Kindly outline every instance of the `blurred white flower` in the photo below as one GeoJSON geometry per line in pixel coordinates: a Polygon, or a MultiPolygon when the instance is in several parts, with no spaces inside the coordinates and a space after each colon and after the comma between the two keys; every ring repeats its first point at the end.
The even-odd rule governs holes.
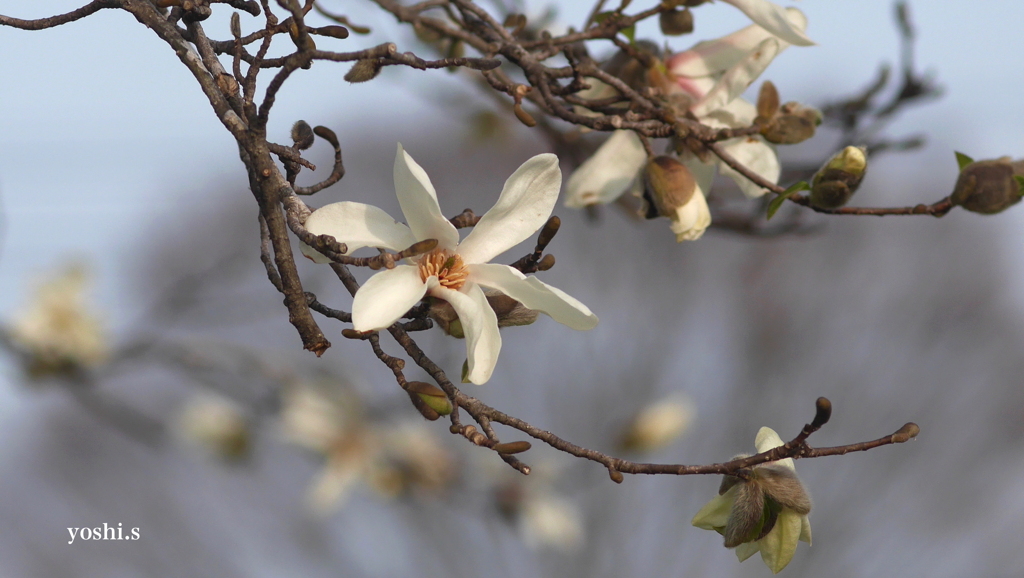
{"type": "Polygon", "coordinates": [[[643,408],[628,425],[622,439],[622,445],[625,449],[640,452],[654,451],[670,444],[686,431],[694,418],[694,407],[689,398],[681,394],[662,399],[643,408]]]}
{"type": "Polygon", "coordinates": [[[423,423],[405,423],[380,432],[381,452],[377,455],[369,482],[384,497],[394,498],[415,493],[438,494],[454,482],[456,475],[456,464],[452,453],[444,447],[433,431],[423,423]]]}
{"type": "Polygon", "coordinates": [[[552,494],[531,495],[523,502],[519,520],[520,530],[527,545],[534,548],[549,547],[563,551],[576,551],[583,545],[585,533],[581,512],[574,504],[552,494]]]}
{"type": "MultiPolygon", "coordinates": [[[[366,246],[400,251],[421,240],[437,239],[438,248],[403,265],[374,274],[356,293],[352,307],[353,326],[358,331],[379,330],[391,325],[426,295],[447,301],[457,312],[467,341],[468,380],[481,385],[491,378],[501,346],[497,319],[481,288],[490,287],[522,303],[525,308],[544,312],[560,323],[581,331],[595,327],[598,318],[583,304],[567,294],[507,265],[489,264],[490,260],[526,239],[546,222],[558,197],[561,180],[557,157],[547,153],[530,158],[507,180],[496,204],[484,215],[466,238],[460,242],[458,230],[442,215],[433,186],[424,170],[399,145],[394,166],[395,189],[408,226],[396,222],[379,208],[354,202],[333,203],[311,213],[304,226],[314,235],[326,234],[347,245],[349,252],[366,246]]],[[[304,244],[301,251],[316,262],[326,262],[326,258],[304,244]]]]}
{"type": "MultiPolygon", "coordinates": [[[[716,531],[724,535],[726,547],[735,547],[738,558],[741,562],[760,551],[763,562],[776,574],[791,561],[799,540],[811,544],[811,530],[808,516],[811,506],[810,499],[795,473],[795,467],[791,457],[754,466],[749,481],[727,475],[718,494],[693,517],[692,524],[699,528],[716,531]]],[[[755,444],[759,454],[784,444],[774,430],[763,426],[756,435],[755,444]]]]}
{"type": "Polygon", "coordinates": [[[27,358],[27,369],[30,376],[38,377],[59,373],[74,372],[99,366],[109,358],[109,348],[107,338],[99,318],[89,311],[84,295],[88,284],[87,272],[81,265],[72,265],[39,284],[27,307],[15,316],[8,329],[10,341],[27,358]]]}
{"type": "Polygon", "coordinates": [[[178,421],[179,430],[184,438],[198,445],[215,457],[226,460],[238,460],[248,456],[251,446],[251,432],[248,421],[236,404],[226,399],[209,395],[197,395],[190,401],[180,415],[178,421]]]}

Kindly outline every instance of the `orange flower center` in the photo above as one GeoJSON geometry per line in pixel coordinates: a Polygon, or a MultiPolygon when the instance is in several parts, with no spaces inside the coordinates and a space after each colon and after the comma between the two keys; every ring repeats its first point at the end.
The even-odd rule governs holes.
{"type": "Polygon", "coordinates": [[[456,290],[460,289],[464,284],[468,275],[468,271],[460,256],[447,250],[436,249],[420,257],[419,270],[421,280],[425,282],[430,276],[436,276],[441,286],[449,289],[456,290]]]}

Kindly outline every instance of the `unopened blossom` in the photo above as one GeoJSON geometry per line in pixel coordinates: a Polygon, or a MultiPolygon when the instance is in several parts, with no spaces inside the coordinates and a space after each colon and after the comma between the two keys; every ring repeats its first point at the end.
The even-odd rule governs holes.
{"type": "MultiPolygon", "coordinates": [[[[698,528],[717,531],[725,536],[727,547],[735,547],[736,554],[741,563],[759,551],[763,562],[776,574],[791,561],[799,540],[811,544],[811,530],[808,515],[811,503],[795,472],[795,467],[791,458],[757,465],[752,468],[749,481],[727,476],[718,495],[702,508],[694,517],[691,523],[698,528]]],[[[784,444],[774,430],[763,426],[757,433],[755,445],[759,454],[784,444]]]]}
{"type": "Polygon", "coordinates": [[[73,266],[42,282],[36,289],[29,305],[16,316],[8,329],[11,343],[26,356],[29,373],[37,376],[95,367],[106,361],[109,356],[107,337],[100,321],[89,309],[85,297],[88,280],[86,271],[80,266],[73,266]]]}
{"type": "MultiPolygon", "coordinates": [[[[796,39],[790,34],[775,35],[781,28],[752,25],[724,37],[699,43],[689,50],[670,56],[664,63],[666,73],[657,86],[667,99],[684,112],[691,113],[703,123],[714,128],[736,128],[750,126],[758,115],[755,106],[738,97],[758,78],[777,55],[796,39]]],[[[568,179],[566,206],[579,207],[612,202],[628,190],[639,197],[642,184],[639,175],[647,160],[644,148],[634,132],[617,131],[586,161],[568,179]]],[[[699,239],[712,220],[705,200],[710,191],[716,172],[729,176],[749,198],[762,196],[766,191],[721,161],[716,155],[708,154],[702,158],[687,149],[679,158],[694,177],[696,188],[686,218],[672,219],[672,227],[678,241],[699,239]]],[[[769,181],[777,182],[781,169],[775,150],[759,134],[722,141],[721,147],[742,164],[769,181]]],[[[802,36],[807,20],[799,10],[790,8],[782,12],[790,28],[802,36]]],[[[762,15],[770,13],[763,5],[774,4],[759,0],[748,2],[734,2],[762,15]]]]}
{"type": "MultiPolygon", "coordinates": [[[[331,235],[351,252],[364,246],[400,251],[421,240],[435,239],[439,242],[435,250],[390,269],[375,273],[356,293],[352,307],[353,326],[358,331],[381,330],[391,325],[426,295],[449,302],[458,315],[467,343],[468,380],[481,385],[491,377],[502,344],[497,319],[484,294],[483,287],[494,289],[522,303],[524,307],[543,312],[562,324],[582,331],[595,327],[598,318],[583,304],[567,294],[509,266],[488,261],[521,242],[543,226],[552,211],[560,189],[561,176],[556,155],[540,154],[528,160],[508,178],[496,204],[484,215],[470,233],[460,241],[458,230],[442,215],[433,186],[424,170],[399,145],[394,166],[395,192],[408,225],[399,224],[378,207],[352,202],[332,203],[313,212],[304,225],[311,233],[331,235]]],[[[327,259],[305,245],[302,252],[319,263],[327,259]]]]}

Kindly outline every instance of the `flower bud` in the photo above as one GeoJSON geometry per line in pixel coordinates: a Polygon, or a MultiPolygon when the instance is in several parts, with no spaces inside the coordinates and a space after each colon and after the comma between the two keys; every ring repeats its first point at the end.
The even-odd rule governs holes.
{"type": "Polygon", "coordinates": [[[658,156],[649,160],[644,170],[644,188],[643,197],[647,204],[644,216],[649,219],[659,216],[663,216],[672,218],[676,216],[676,210],[686,204],[692,197],[696,188],[696,183],[691,173],[684,165],[674,158],[669,156],[658,156]]]}
{"type": "Polygon", "coordinates": [[[516,441],[512,442],[500,443],[493,446],[492,449],[498,453],[510,455],[524,452],[529,450],[533,446],[527,441],[516,441]]]}
{"type": "Polygon", "coordinates": [[[378,60],[374,59],[363,59],[357,61],[345,75],[344,79],[351,83],[359,83],[371,80],[378,75],[382,67],[378,60]]]}
{"type": "Polygon", "coordinates": [[[813,206],[828,209],[838,208],[846,204],[859,186],[864,176],[867,166],[866,148],[860,147],[848,146],[830,159],[813,177],[811,187],[810,201],[813,206]]]}
{"type": "Polygon", "coordinates": [[[777,114],[762,128],[761,133],[767,141],[776,144],[797,144],[813,137],[817,127],[822,123],[822,113],[816,109],[804,106],[795,102],[789,102],[782,106],[777,114]]]}
{"type": "Polygon", "coordinates": [[[1008,156],[994,160],[974,161],[962,169],[950,199],[954,205],[959,205],[970,211],[983,214],[993,214],[1001,212],[1021,200],[1021,189],[1018,180],[1014,178],[1014,167],[1008,156]]]}
{"type": "Polygon", "coordinates": [[[292,127],[290,135],[296,148],[301,150],[305,150],[309,148],[313,145],[315,138],[313,130],[307,122],[299,119],[292,127]]]}
{"type": "Polygon", "coordinates": [[[430,408],[440,415],[448,415],[454,410],[451,402],[443,390],[436,386],[423,382],[414,381],[406,383],[406,389],[412,394],[416,395],[430,408]]]}
{"type": "Polygon", "coordinates": [[[668,36],[677,36],[692,33],[694,29],[694,20],[692,12],[686,8],[682,10],[670,10],[662,11],[659,15],[659,25],[662,33],[668,36]]]}
{"type": "Polygon", "coordinates": [[[757,102],[757,111],[758,115],[757,122],[768,122],[775,117],[779,110],[780,106],[780,98],[777,89],[772,82],[765,80],[761,86],[757,102]]]}
{"type": "Polygon", "coordinates": [[[654,403],[641,410],[629,424],[622,437],[621,446],[627,450],[642,452],[657,450],[670,444],[683,434],[692,422],[694,414],[693,406],[687,397],[673,396],[654,403]]]}

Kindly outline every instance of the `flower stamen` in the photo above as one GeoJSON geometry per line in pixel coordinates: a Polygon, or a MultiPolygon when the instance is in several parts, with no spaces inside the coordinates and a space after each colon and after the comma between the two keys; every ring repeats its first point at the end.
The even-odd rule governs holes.
{"type": "Polygon", "coordinates": [[[465,283],[468,275],[468,271],[460,256],[447,250],[437,249],[423,255],[419,262],[419,271],[421,280],[425,282],[429,277],[436,276],[441,286],[453,290],[459,290],[465,283]]]}

